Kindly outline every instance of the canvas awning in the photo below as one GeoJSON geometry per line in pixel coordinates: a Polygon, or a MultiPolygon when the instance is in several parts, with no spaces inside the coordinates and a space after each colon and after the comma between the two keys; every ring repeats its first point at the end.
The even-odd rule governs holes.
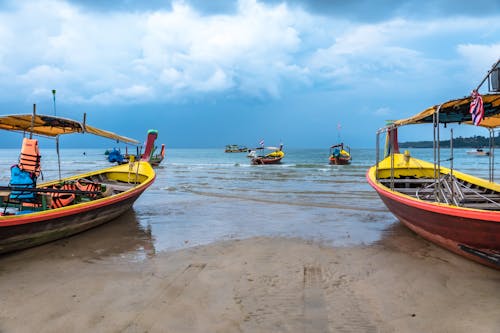
{"type": "MultiPolygon", "coordinates": [[[[439,110],[439,123],[459,123],[472,124],[472,119],[469,111],[472,98],[470,96],[459,99],[448,101],[442,104],[439,110]]],[[[488,128],[495,128],[500,127],[500,94],[487,94],[482,96],[484,108],[484,118],[479,125],[480,126],[488,128]]],[[[439,105],[435,105],[411,117],[395,121],[393,125],[398,126],[427,123],[433,123],[433,115],[439,107],[439,105]]]]}
{"type": "Polygon", "coordinates": [[[33,119],[33,114],[24,114],[22,115],[8,115],[0,116],[0,129],[10,131],[14,131],[26,133],[31,133],[42,136],[51,137],[56,137],[63,134],[82,133],[88,133],[114,140],[126,143],[135,144],[139,144],[138,141],[130,138],[118,135],[114,133],[96,128],[88,125],[84,125],[78,121],[54,116],[40,115],[35,115],[33,119]]]}

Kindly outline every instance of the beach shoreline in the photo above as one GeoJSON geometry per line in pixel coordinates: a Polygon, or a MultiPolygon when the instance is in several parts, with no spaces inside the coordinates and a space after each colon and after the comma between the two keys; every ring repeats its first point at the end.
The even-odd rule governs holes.
{"type": "Polygon", "coordinates": [[[124,253],[107,254],[99,251],[100,246],[88,247],[72,238],[1,257],[0,280],[0,332],[73,332],[82,331],[105,332],[412,332],[495,332],[500,326],[499,308],[500,272],[466,260],[423,240],[403,228],[396,237],[387,237],[372,245],[348,247],[333,247],[303,239],[260,237],[238,240],[230,240],[172,251],[154,253],[139,260],[124,253]]]}

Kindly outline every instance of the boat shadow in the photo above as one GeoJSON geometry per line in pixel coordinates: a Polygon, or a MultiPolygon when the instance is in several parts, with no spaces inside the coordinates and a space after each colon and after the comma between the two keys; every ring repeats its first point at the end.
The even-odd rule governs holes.
{"type": "Polygon", "coordinates": [[[29,261],[53,259],[55,260],[64,259],[76,259],[87,262],[94,262],[115,257],[125,258],[134,261],[143,260],[155,256],[156,252],[154,245],[154,240],[150,229],[141,225],[134,210],[130,209],[120,216],[106,223],[75,235],[58,240],[42,245],[23,250],[0,255],[0,260],[18,260],[29,261]]]}
{"type": "Polygon", "coordinates": [[[490,269],[447,250],[427,240],[410,230],[400,222],[396,220],[397,222],[392,224],[383,231],[381,239],[373,244],[379,247],[385,252],[392,253],[398,253],[406,256],[409,261],[422,264],[422,268],[428,266],[424,263],[430,264],[434,267],[444,264],[448,264],[450,268],[455,267],[454,269],[459,270],[469,269],[472,270],[490,270],[490,269]]]}

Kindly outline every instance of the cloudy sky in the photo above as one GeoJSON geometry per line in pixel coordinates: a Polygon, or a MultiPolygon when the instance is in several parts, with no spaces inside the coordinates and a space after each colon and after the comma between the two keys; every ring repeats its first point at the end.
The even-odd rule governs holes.
{"type": "MultiPolygon", "coordinates": [[[[39,113],[53,114],[80,119],[85,111],[90,124],[143,140],[149,127],[159,129],[159,140],[169,147],[221,147],[230,143],[256,145],[261,138],[273,146],[281,141],[288,147],[327,147],[340,139],[354,147],[374,147],[375,130],[384,125],[386,120],[405,117],[446,100],[468,95],[500,56],[500,2],[496,0],[459,1],[451,0],[418,1],[414,0],[347,1],[263,0],[216,1],[122,0],[109,1],[95,0],[0,0],[0,114],[30,113],[35,102],[39,113]],[[51,90],[57,89],[55,111],[51,90]]],[[[411,129],[402,139],[422,139],[421,132],[411,129]]],[[[88,139],[70,143],[92,146],[92,141],[88,139]]],[[[470,133],[469,128],[458,135],[470,133]]]]}

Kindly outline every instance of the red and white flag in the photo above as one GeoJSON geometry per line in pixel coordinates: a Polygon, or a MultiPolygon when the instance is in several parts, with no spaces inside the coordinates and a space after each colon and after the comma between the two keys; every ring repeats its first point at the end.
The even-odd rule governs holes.
{"type": "Polygon", "coordinates": [[[474,125],[478,126],[481,122],[484,117],[484,110],[482,98],[480,94],[475,90],[473,90],[471,95],[472,99],[470,106],[470,112],[472,116],[472,120],[474,125]]]}

